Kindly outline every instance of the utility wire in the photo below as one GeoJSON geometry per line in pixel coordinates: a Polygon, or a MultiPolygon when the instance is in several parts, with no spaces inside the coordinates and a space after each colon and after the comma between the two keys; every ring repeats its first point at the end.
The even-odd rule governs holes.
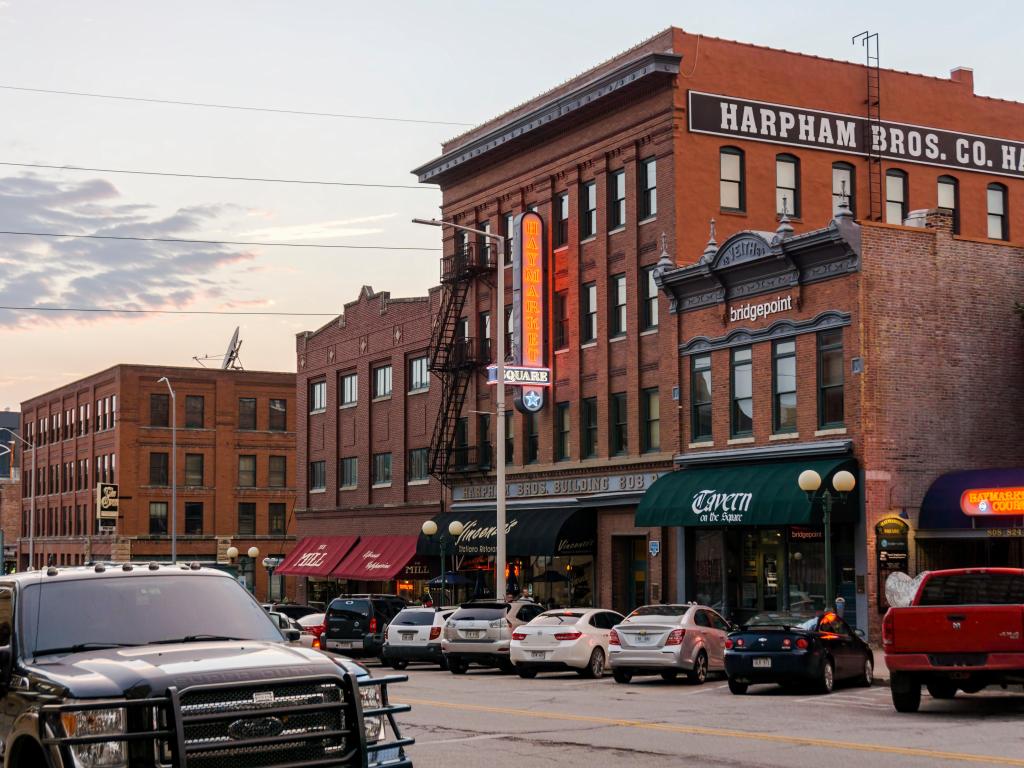
{"type": "Polygon", "coordinates": [[[205,240],[197,239],[142,237],[106,235],[72,234],[14,231],[0,231],[0,235],[35,237],[88,239],[189,244],[281,247],[300,248],[345,249],[402,251],[415,251],[432,252],[441,251],[441,248],[433,248],[406,246],[393,246],[303,243],[273,242],[205,240]]]}
{"type": "Polygon", "coordinates": [[[20,306],[0,306],[0,310],[13,311],[36,312],[102,313],[125,314],[162,314],[187,315],[253,316],[315,317],[338,316],[339,312],[323,313],[271,311],[229,311],[207,310],[173,310],[100,308],[78,307],[20,306]]]}
{"type": "Polygon", "coordinates": [[[0,89],[15,91],[73,96],[126,101],[220,109],[310,116],[405,123],[456,126],[466,127],[474,124],[458,122],[384,116],[323,112],[276,108],[247,106],[141,97],[28,87],[0,84],[0,89]]]}
{"type": "Polygon", "coordinates": [[[346,182],[234,176],[191,173],[99,168],[79,166],[31,163],[5,162],[0,160],[0,166],[10,166],[14,167],[52,169],[66,171],[83,171],[90,172],[189,178],[255,182],[297,184],[330,186],[425,190],[434,191],[435,188],[421,185],[404,185],[398,184],[346,182]]]}

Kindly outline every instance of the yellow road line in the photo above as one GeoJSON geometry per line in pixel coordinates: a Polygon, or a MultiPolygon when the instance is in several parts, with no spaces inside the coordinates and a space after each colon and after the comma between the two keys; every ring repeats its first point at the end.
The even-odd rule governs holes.
{"type": "Polygon", "coordinates": [[[634,728],[689,735],[742,739],[790,745],[886,754],[984,764],[1024,767],[1024,759],[940,751],[927,749],[882,745],[787,735],[621,719],[546,711],[527,710],[404,698],[393,702],[412,705],[551,720],[560,720],[618,727],[634,728]]]}

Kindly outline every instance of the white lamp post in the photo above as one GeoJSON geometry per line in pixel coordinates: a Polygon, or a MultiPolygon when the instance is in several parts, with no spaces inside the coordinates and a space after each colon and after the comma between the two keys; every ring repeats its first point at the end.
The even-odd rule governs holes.
{"type": "MultiPolygon", "coordinates": [[[[823,514],[826,580],[826,608],[830,610],[834,607],[835,601],[832,556],[831,531],[831,512],[834,499],[832,493],[826,488],[821,497],[823,514]]],[[[832,484],[840,502],[845,502],[848,493],[854,489],[856,480],[853,474],[845,470],[841,470],[832,477],[832,484]]],[[[814,495],[822,485],[822,478],[816,471],[809,469],[802,471],[798,478],[798,485],[807,495],[808,499],[813,505],[814,495]]]]}

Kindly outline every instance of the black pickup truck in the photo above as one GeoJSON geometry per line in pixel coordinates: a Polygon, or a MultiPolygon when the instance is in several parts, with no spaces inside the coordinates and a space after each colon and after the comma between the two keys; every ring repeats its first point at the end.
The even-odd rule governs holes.
{"type": "Polygon", "coordinates": [[[402,737],[394,715],[409,708],[389,703],[388,685],[405,677],[371,678],[366,670],[351,661],[290,643],[250,594],[228,574],[194,565],[102,564],[76,568],[58,568],[0,576],[0,734],[4,768],[252,768],[412,766],[403,749],[413,741],[402,737]]]}

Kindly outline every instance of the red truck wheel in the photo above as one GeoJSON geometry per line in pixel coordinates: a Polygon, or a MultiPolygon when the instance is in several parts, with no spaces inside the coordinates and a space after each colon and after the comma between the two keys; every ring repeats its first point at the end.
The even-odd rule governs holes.
{"type": "Polygon", "coordinates": [[[891,676],[891,694],[894,707],[899,712],[913,713],[919,711],[921,696],[921,683],[913,677],[905,673],[893,672],[891,676]]]}

